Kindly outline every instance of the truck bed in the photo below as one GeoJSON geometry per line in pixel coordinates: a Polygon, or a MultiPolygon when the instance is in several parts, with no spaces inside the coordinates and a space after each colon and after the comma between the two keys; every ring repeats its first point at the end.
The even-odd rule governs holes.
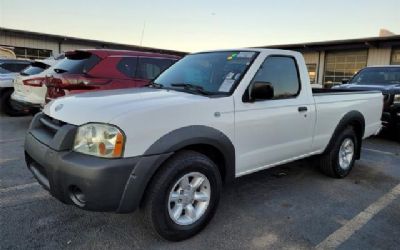
{"type": "Polygon", "coordinates": [[[319,148],[324,147],[336,128],[338,121],[340,121],[347,112],[356,112],[361,114],[365,120],[365,125],[364,138],[374,135],[381,126],[381,112],[383,104],[383,94],[379,91],[360,91],[348,90],[326,89],[320,89],[316,90],[312,90],[317,112],[317,118],[315,130],[314,147],[319,148]]]}

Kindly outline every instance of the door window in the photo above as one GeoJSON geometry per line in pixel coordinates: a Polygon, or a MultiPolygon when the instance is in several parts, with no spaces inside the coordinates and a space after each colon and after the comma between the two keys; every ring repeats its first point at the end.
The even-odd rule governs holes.
{"type": "Polygon", "coordinates": [[[136,57],[125,57],[121,59],[117,66],[117,69],[126,76],[130,78],[134,78],[136,73],[137,67],[138,58],[136,57]]]}
{"type": "Polygon", "coordinates": [[[277,99],[288,98],[293,97],[298,95],[300,91],[300,84],[299,75],[296,63],[294,58],[286,56],[269,56],[264,62],[260,68],[252,82],[263,82],[272,86],[274,91],[274,95],[273,99],[277,99]]]}
{"type": "Polygon", "coordinates": [[[139,58],[139,64],[137,72],[137,77],[143,79],[150,80],[154,79],[161,73],[170,66],[174,63],[174,61],[169,59],[151,58],[139,58]]]}

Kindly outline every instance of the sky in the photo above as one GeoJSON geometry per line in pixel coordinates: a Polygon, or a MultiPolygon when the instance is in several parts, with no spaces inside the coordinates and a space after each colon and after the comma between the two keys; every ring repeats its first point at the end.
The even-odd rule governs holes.
{"type": "Polygon", "coordinates": [[[400,0],[329,0],[281,0],[277,1],[263,0],[166,0],[84,0],[0,0],[0,27],[18,29],[98,40],[191,52],[212,49],[233,48],[309,42],[377,36],[381,27],[400,35],[400,0]]]}

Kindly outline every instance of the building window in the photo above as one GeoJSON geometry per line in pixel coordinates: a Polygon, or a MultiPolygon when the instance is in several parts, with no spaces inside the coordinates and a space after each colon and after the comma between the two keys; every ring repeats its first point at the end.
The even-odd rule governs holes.
{"type": "Polygon", "coordinates": [[[348,79],[352,77],[356,73],[367,65],[367,50],[360,50],[358,51],[353,51],[331,52],[327,52],[325,60],[324,83],[329,85],[334,84],[341,83],[343,79],[348,79]]]}
{"type": "Polygon", "coordinates": [[[396,48],[398,49],[394,49],[392,50],[391,63],[393,65],[400,65],[400,48],[396,48]]]}
{"type": "Polygon", "coordinates": [[[315,64],[308,64],[305,66],[307,66],[310,82],[311,84],[315,84],[316,82],[316,71],[317,65],[315,64]]]}
{"type": "Polygon", "coordinates": [[[42,49],[38,49],[19,47],[15,47],[14,50],[15,55],[16,53],[17,58],[37,59],[43,59],[51,56],[52,55],[52,51],[50,50],[42,49]]]}

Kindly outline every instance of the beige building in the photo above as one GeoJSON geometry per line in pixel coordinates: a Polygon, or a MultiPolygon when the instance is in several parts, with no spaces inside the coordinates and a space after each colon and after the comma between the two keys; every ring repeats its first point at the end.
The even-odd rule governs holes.
{"type": "Polygon", "coordinates": [[[301,52],[304,56],[309,72],[312,83],[315,83],[327,85],[339,83],[344,79],[348,79],[365,66],[382,65],[400,65],[400,35],[393,35],[395,36],[375,37],[357,39],[307,43],[269,46],[265,46],[265,48],[275,48],[295,50],[301,52]]]}
{"type": "Polygon", "coordinates": [[[4,47],[12,49],[18,58],[22,58],[39,59],[48,57],[52,55],[56,55],[71,50],[80,49],[103,48],[141,51],[167,53],[170,54],[185,54],[178,51],[168,50],[132,45],[107,42],[103,41],[84,39],[72,37],[39,33],[35,32],[16,30],[0,27],[0,47],[4,47]]]}
{"type": "MultiPolygon", "coordinates": [[[[376,37],[357,39],[307,43],[283,45],[265,46],[265,48],[276,48],[296,50],[303,53],[306,61],[310,76],[312,82],[327,85],[335,83],[340,83],[342,79],[349,78],[360,69],[366,66],[377,65],[400,64],[400,35],[394,35],[392,36],[376,37]]],[[[145,47],[125,44],[121,44],[95,40],[91,40],[72,37],[9,29],[0,27],[0,46],[11,48],[19,58],[43,58],[70,50],[76,49],[99,48],[104,48],[134,50],[166,53],[182,55],[185,54],[184,52],[145,47]]]]}

